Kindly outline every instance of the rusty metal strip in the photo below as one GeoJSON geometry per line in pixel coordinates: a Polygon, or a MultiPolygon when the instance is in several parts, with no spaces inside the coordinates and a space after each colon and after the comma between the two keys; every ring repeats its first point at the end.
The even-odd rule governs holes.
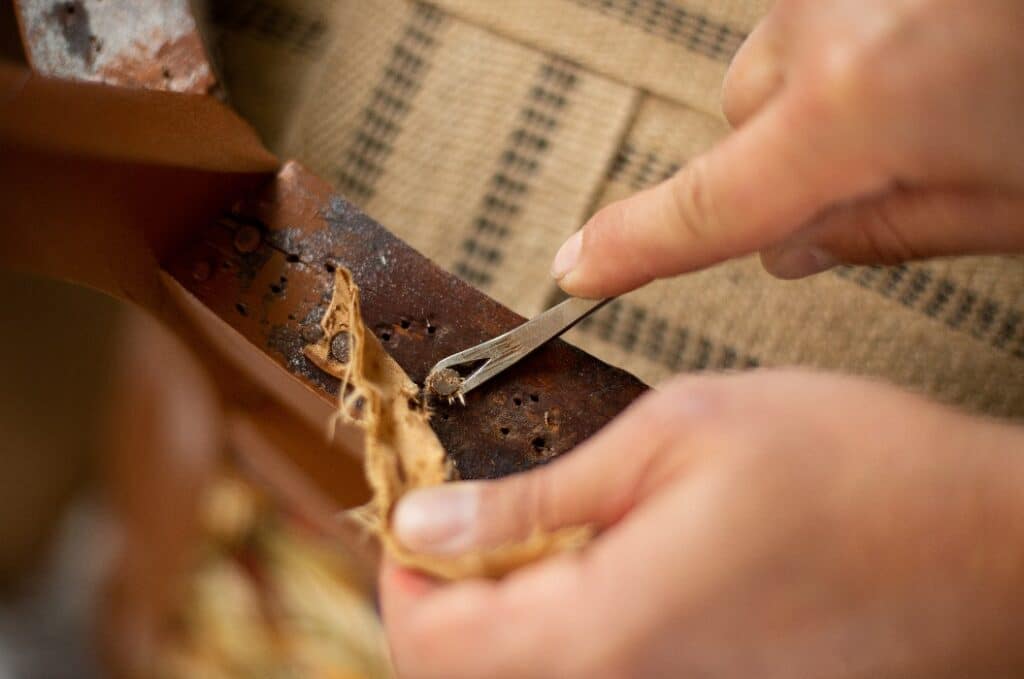
{"type": "MultiPolygon", "coordinates": [[[[418,384],[439,358],[494,336],[523,322],[521,317],[435,265],[344,200],[325,183],[294,162],[287,164],[268,187],[236,203],[231,212],[201,231],[195,242],[164,263],[168,272],[212,310],[325,399],[335,399],[339,383],[318,369],[303,354],[303,347],[318,339],[320,317],[330,297],[336,267],[348,268],[361,291],[362,308],[367,327],[418,384]]],[[[432,424],[462,478],[493,478],[542,464],[577,445],[617,414],[646,388],[637,379],[561,341],[555,341],[469,395],[465,406],[434,402],[432,424]]]]}
{"type": "Polygon", "coordinates": [[[198,94],[214,93],[218,86],[187,0],[14,0],[29,63],[35,71],[55,77],[123,86],[198,94]]]}
{"type": "MultiPolygon", "coordinates": [[[[421,383],[429,367],[440,358],[508,330],[523,319],[455,277],[439,269],[379,225],[354,209],[325,183],[294,163],[289,164],[264,189],[239,200],[220,220],[204,225],[189,223],[181,232],[192,235],[188,245],[162,258],[166,269],[196,298],[328,402],[335,399],[338,381],[317,369],[303,354],[303,348],[318,338],[320,316],[330,298],[334,267],[348,268],[362,292],[363,315],[370,329],[412,378],[421,383]]],[[[639,381],[558,340],[469,395],[466,407],[435,403],[434,427],[463,478],[495,477],[541,464],[566,451],[596,431],[645,389],[639,381]]],[[[37,72],[67,79],[199,94],[213,93],[217,86],[186,0],[141,0],[135,3],[106,0],[15,0],[30,63],[37,72]]]]}

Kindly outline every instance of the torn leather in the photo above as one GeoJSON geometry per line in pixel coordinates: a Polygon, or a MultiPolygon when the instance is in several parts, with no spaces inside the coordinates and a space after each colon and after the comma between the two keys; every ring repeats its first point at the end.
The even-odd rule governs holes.
{"type": "Polygon", "coordinates": [[[365,437],[365,470],[374,495],[370,503],[356,511],[371,531],[378,535],[390,556],[400,564],[450,579],[479,576],[496,577],[550,554],[582,546],[592,533],[588,527],[574,527],[548,533],[539,530],[524,541],[450,557],[415,553],[408,550],[395,539],[390,527],[391,512],[398,500],[411,490],[441,484],[453,478],[453,471],[444,449],[429,423],[430,413],[420,400],[418,387],[386,352],[373,334],[366,332],[359,305],[359,292],[348,270],[338,267],[331,301],[319,324],[324,332],[318,341],[305,347],[304,354],[319,368],[341,380],[337,419],[361,428],[365,437]]]}

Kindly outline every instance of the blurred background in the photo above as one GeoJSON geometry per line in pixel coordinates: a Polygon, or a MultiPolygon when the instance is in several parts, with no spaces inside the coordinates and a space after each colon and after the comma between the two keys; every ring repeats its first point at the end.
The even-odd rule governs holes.
{"type": "Polygon", "coordinates": [[[0,448],[4,471],[0,478],[0,572],[4,599],[0,612],[0,676],[93,676],[97,668],[89,634],[93,606],[103,569],[110,556],[111,527],[96,486],[102,444],[101,429],[108,401],[114,348],[122,311],[113,300],[83,288],[31,277],[0,273],[0,285],[6,294],[0,306],[0,328],[3,350],[0,354],[0,448]]]}
{"type": "MultiPolygon", "coordinates": [[[[65,283],[0,270],[0,288],[5,291],[0,309],[0,458],[4,468],[0,480],[0,677],[101,676],[91,635],[96,594],[111,553],[111,525],[97,487],[103,420],[109,396],[114,348],[122,311],[119,303],[99,293],[65,283]]],[[[25,63],[12,5],[0,2],[0,57],[25,63]]]]}
{"type": "MultiPolygon", "coordinates": [[[[364,536],[356,536],[333,524],[331,514],[369,499],[358,461],[328,442],[323,431],[289,421],[276,401],[238,377],[225,386],[187,343],[134,306],[83,286],[0,268],[0,464],[0,677],[49,679],[63,677],[388,677],[390,670],[373,592],[374,551],[364,536]],[[263,436],[267,431],[300,459],[317,460],[337,477],[323,481],[336,503],[310,493],[285,503],[242,471],[238,451],[272,460],[283,454],[263,436]]],[[[27,66],[12,2],[0,2],[0,60],[27,66]]],[[[25,3],[67,26],[97,8],[93,2],[25,3]]],[[[6,182],[20,169],[0,138],[0,176],[6,182]]],[[[35,223],[11,220],[11,212],[0,207],[4,229],[35,230],[35,223]]],[[[27,199],[45,207],[54,197],[42,189],[27,199]]],[[[164,12],[188,7],[183,2],[150,3],[164,12]]],[[[113,4],[113,13],[133,14],[133,3],[113,4]]],[[[0,257],[17,270],[19,261],[0,257]]],[[[73,271],[74,261],[57,265],[73,271]]]]}

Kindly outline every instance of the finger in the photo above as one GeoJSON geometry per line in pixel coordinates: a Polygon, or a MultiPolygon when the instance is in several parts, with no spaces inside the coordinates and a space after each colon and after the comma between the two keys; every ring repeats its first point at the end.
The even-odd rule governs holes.
{"type": "Polygon", "coordinates": [[[587,579],[580,558],[560,557],[518,572],[500,581],[476,580],[445,584],[410,594],[405,579],[409,572],[399,568],[381,576],[382,605],[389,641],[398,675],[406,678],[435,677],[453,679],[464,677],[537,677],[537,658],[545,658],[543,676],[566,676],[555,669],[562,658],[570,658],[576,654],[569,641],[581,632],[589,605],[580,588],[587,579]]]}
{"type": "Polygon", "coordinates": [[[463,620],[479,616],[482,623],[488,619],[483,614],[488,607],[484,600],[493,597],[489,592],[493,587],[489,582],[477,581],[441,586],[431,582],[427,577],[389,562],[382,564],[380,582],[381,610],[397,675],[403,677],[460,676],[461,648],[466,639],[473,638],[472,630],[466,629],[463,620]],[[437,620],[425,629],[421,623],[425,620],[437,620]],[[429,639],[430,643],[423,643],[424,639],[429,639]]]}
{"type": "Polygon", "coordinates": [[[405,651],[406,622],[421,601],[425,600],[440,589],[440,585],[429,577],[419,572],[404,568],[385,556],[381,564],[379,576],[379,588],[381,615],[388,635],[393,664],[401,677],[412,675],[404,668],[408,665],[415,665],[416,659],[405,651]]]}
{"type": "Polygon", "coordinates": [[[685,422],[699,417],[700,402],[677,398],[671,393],[650,393],[635,404],[612,423],[568,455],[544,467],[497,481],[478,481],[448,484],[416,491],[403,497],[395,510],[392,527],[399,540],[410,549],[422,552],[450,554],[522,540],[538,529],[547,530],[587,524],[603,527],[613,524],[661,480],[669,463],[658,459],[675,440],[685,422]]]}
{"type": "Polygon", "coordinates": [[[784,86],[784,68],[783,41],[776,24],[769,15],[752,31],[735,56],[724,80],[722,94],[722,106],[725,117],[734,128],[738,128],[750,119],[784,86]]]}
{"type": "MultiPolygon", "coordinates": [[[[736,567],[758,556],[762,540],[773,541],[771,511],[787,512],[787,503],[764,505],[729,496],[732,487],[722,485],[722,475],[693,473],[683,485],[672,484],[611,528],[589,549],[576,557],[565,556],[524,569],[501,581],[462,582],[410,596],[390,596],[388,579],[382,581],[389,638],[401,677],[519,677],[540,676],[587,676],[588,654],[598,654],[603,673],[616,677],[628,670],[611,666],[607,645],[595,648],[594,638],[611,645],[634,636],[659,617],[665,599],[638,595],[635,588],[621,586],[625,581],[649,592],[673,592],[674,600],[699,604],[736,567]],[[562,663],[570,663],[577,671],[568,673],[562,663]],[[737,540],[736,535],[750,535],[751,539],[737,540]]],[[[682,418],[678,431],[705,428],[697,441],[678,441],[680,449],[709,451],[709,442],[717,438],[735,449],[752,450],[759,445],[776,449],[798,445],[811,450],[815,459],[821,459],[821,442],[834,439],[830,428],[863,429],[862,422],[851,428],[846,407],[867,411],[875,422],[883,388],[860,381],[824,377],[808,373],[764,373],[743,376],[681,379],[662,392],[701,405],[682,418]],[[836,410],[837,393],[845,406],[836,410]]],[[[631,446],[636,449],[639,433],[634,432],[631,446]]]]}
{"type": "Polygon", "coordinates": [[[890,264],[942,255],[1007,253],[1024,251],[1024,196],[978,192],[910,191],[894,192],[830,211],[780,244],[763,251],[761,257],[766,269],[779,278],[795,279],[826,270],[840,263],[855,264],[890,264]]]}
{"type": "Polygon", "coordinates": [[[852,137],[838,132],[830,123],[828,113],[798,97],[787,96],[773,102],[769,107],[702,157],[697,158],[666,182],[602,209],[579,232],[568,240],[556,256],[552,273],[567,293],[584,297],[604,297],[620,294],[658,278],[695,270],[730,258],[756,251],[778,241],[833,203],[880,191],[885,181],[867,150],[852,137]]]}

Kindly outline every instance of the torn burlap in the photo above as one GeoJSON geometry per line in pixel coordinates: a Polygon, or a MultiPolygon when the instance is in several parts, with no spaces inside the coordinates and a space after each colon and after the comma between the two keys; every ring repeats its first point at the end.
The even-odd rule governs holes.
{"type": "Polygon", "coordinates": [[[392,558],[402,564],[442,577],[497,576],[549,554],[580,546],[589,538],[588,528],[570,528],[550,533],[536,532],[525,541],[449,557],[412,553],[395,540],[389,526],[390,514],[396,502],[408,491],[440,484],[450,479],[452,471],[442,446],[428,423],[430,412],[419,399],[417,386],[387,354],[373,333],[366,332],[360,312],[358,291],[347,271],[338,269],[333,296],[320,324],[325,334],[319,341],[305,348],[305,354],[318,367],[340,379],[338,420],[364,430],[364,465],[374,498],[356,514],[382,541],[392,558]]]}
{"type": "MultiPolygon", "coordinates": [[[[273,149],[307,162],[359,206],[443,266],[525,315],[536,313],[554,298],[547,267],[559,244],[599,206],[667,178],[727,132],[717,100],[729,59],[770,3],[765,0],[519,0],[501,3],[466,0],[407,1],[227,0],[221,14],[222,44],[236,66],[226,72],[230,92],[249,119],[270,118],[273,149]],[[250,63],[291,64],[291,76],[244,66],[250,63]]],[[[1024,417],[1024,265],[1019,257],[955,258],[891,268],[841,268],[806,281],[787,283],[769,278],[752,258],[645,288],[609,306],[571,334],[570,341],[652,383],[677,372],[802,365],[881,377],[972,409],[1012,417],[1024,417]]],[[[773,191],[773,177],[764,177],[764,191],[773,191]]]]}

